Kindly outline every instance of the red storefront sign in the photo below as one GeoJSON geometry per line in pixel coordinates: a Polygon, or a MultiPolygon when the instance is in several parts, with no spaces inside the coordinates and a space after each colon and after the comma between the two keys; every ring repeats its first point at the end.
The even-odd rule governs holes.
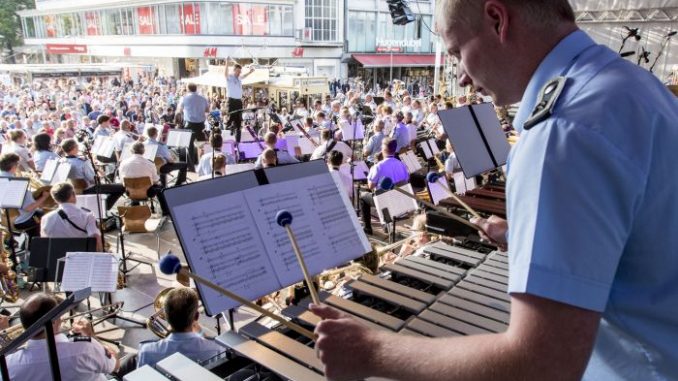
{"type": "Polygon", "coordinates": [[[252,5],[250,12],[250,18],[252,26],[252,34],[260,36],[268,34],[268,13],[267,6],[256,5],[252,5]]]}
{"type": "Polygon", "coordinates": [[[212,47],[210,48],[205,48],[203,52],[203,57],[206,58],[216,58],[217,56],[217,49],[216,47],[212,47]]]}
{"type": "Polygon", "coordinates": [[[154,34],[154,20],[153,9],[150,7],[138,7],[137,10],[138,25],[139,29],[139,34],[154,34]]]}
{"type": "Polygon", "coordinates": [[[303,47],[295,47],[292,52],[292,57],[303,57],[304,49],[303,47]]]}
{"type": "Polygon", "coordinates": [[[99,35],[99,32],[97,16],[95,12],[85,12],[85,18],[87,35],[94,36],[99,35]]]}
{"type": "Polygon", "coordinates": [[[403,52],[403,48],[396,46],[379,46],[375,49],[377,53],[399,53],[403,52]]]}
{"type": "Polygon", "coordinates": [[[67,44],[46,44],[46,49],[48,54],[83,54],[87,53],[88,49],[87,50],[87,45],[67,44]]]}
{"type": "Polygon", "coordinates": [[[200,34],[200,12],[199,7],[192,4],[183,4],[182,24],[183,34],[200,34]]]}

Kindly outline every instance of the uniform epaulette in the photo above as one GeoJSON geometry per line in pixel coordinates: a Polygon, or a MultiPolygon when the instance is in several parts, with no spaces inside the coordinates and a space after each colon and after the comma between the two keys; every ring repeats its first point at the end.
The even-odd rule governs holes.
{"type": "Polygon", "coordinates": [[[74,336],[70,336],[69,339],[72,342],[91,342],[92,340],[93,339],[89,336],[77,335],[72,335],[74,336]]]}
{"type": "Polygon", "coordinates": [[[530,116],[523,126],[524,130],[529,130],[537,124],[543,121],[552,115],[555,105],[567,83],[567,78],[561,76],[553,79],[546,83],[541,91],[535,108],[530,116]]]}

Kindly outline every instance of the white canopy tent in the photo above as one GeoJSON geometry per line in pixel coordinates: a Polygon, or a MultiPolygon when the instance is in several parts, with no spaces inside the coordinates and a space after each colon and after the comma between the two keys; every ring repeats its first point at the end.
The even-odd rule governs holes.
{"type": "Polygon", "coordinates": [[[637,53],[626,58],[636,64],[643,50],[649,52],[649,63],[642,60],[641,65],[648,69],[655,63],[654,73],[664,82],[677,81],[676,74],[678,67],[678,34],[668,41],[667,37],[671,31],[678,31],[678,0],[609,0],[605,1],[587,0],[569,0],[575,9],[579,26],[588,33],[598,42],[606,45],[615,50],[619,50],[622,44],[622,38],[629,33],[624,27],[639,28],[640,42],[633,38],[628,39],[623,51],[637,53]],[[662,44],[666,45],[660,57],[658,55],[662,49],[662,44]]]}

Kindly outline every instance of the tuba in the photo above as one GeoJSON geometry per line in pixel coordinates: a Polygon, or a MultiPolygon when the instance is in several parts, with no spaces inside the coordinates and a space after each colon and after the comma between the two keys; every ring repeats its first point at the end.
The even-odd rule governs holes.
{"type": "Polygon", "coordinates": [[[16,274],[12,269],[14,266],[5,247],[5,236],[6,232],[4,230],[0,230],[0,298],[9,302],[12,303],[16,302],[19,298],[19,294],[16,274]]]}
{"type": "Polygon", "coordinates": [[[156,312],[147,319],[146,324],[149,330],[162,339],[166,338],[172,332],[167,322],[164,310],[165,301],[169,292],[173,290],[172,286],[161,291],[156,297],[153,304],[155,311],[156,312]]]}

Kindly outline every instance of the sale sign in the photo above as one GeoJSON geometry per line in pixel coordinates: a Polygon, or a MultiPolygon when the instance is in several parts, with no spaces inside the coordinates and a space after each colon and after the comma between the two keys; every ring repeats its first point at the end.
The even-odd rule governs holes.
{"type": "Polygon", "coordinates": [[[182,8],[182,26],[184,34],[200,34],[200,13],[199,6],[192,4],[184,4],[182,8]]]}
{"type": "Polygon", "coordinates": [[[138,7],[137,10],[138,26],[139,30],[139,34],[154,34],[154,20],[153,9],[150,7],[138,7]]]}
{"type": "Polygon", "coordinates": [[[99,35],[99,31],[97,15],[95,12],[85,12],[86,31],[88,36],[94,36],[99,35]]]}

